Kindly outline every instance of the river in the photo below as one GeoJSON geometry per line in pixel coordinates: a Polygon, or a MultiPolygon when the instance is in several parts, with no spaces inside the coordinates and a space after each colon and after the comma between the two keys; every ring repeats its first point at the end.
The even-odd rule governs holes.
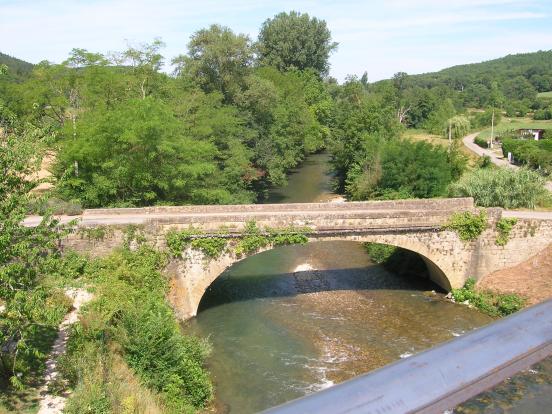
{"type": "MultiPolygon", "coordinates": [[[[317,242],[299,246],[284,246],[251,257],[234,265],[216,280],[203,298],[197,317],[187,323],[186,327],[198,336],[209,339],[213,346],[213,353],[207,362],[216,387],[216,400],[212,410],[220,414],[244,414],[253,413],[324,388],[423,350],[490,322],[491,318],[465,306],[448,302],[431,281],[418,277],[400,277],[371,262],[362,245],[355,242],[317,242]]],[[[547,360],[530,371],[459,407],[456,411],[463,413],[543,413],[543,403],[549,407],[552,375],[552,362],[547,360]]],[[[290,174],[288,186],[271,192],[269,202],[304,202],[332,200],[327,154],[317,154],[308,158],[300,168],[290,174]]]]}

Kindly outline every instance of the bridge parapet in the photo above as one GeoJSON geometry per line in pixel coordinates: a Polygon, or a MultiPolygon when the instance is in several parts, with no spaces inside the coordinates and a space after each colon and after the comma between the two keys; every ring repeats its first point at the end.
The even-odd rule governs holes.
{"type": "Polygon", "coordinates": [[[89,217],[123,215],[177,215],[182,214],[249,213],[306,211],[345,211],[358,210],[391,211],[395,210],[402,211],[460,210],[474,209],[474,203],[473,198],[450,198],[448,199],[426,199],[370,201],[335,203],[302,203],[268,204],[232,205],[212,205],[160,206],[137,208],[114,208],[88,209],[84,211],[83,217],[89,217]]]}

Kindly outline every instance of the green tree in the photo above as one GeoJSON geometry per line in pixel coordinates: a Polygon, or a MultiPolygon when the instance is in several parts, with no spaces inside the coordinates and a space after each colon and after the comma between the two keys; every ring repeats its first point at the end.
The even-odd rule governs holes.
{"type": "Polygon", "coordinates": [[[337,48],[337,43],[332,42],[331,34],[324,20],[320,20],[305,13],[293,11],[287,13],[283,12],[264,22],[260,30],[257,46],[259,55],[260,64],[275,66],[282,71],[293,69],[305,70],[310,68],[323,75],[328,73],[329,67],[329,54],[337,48]]]}
{"type": "Polygon", "coordinates": [[[450,128],[450,134],[452,139],[458,139],[463,137],[469,133],[470,127],[470,121],[466,116],[458,115],[451,118],[443,124],[443,136],[448,137],[450,128]]]}
{"type": "Polygon", "coordinates": [[[275,92],[268,116],[269,122],[265,124],[259,124],[259,134],[254,145],[256,164],[267,172],[269,182],[274,185],[283,185],[286,181],[286,172],[303,160],[306,154],[313,152],[323,147],[325,143],[325,131],[321,126],[314,111],[308,104],[305,95],[305,83],[300,74],[296,72],[282,73],[272,67],[264,67],[257,70],[256,74],[264,81],[258,85],[265,84],[267,80],[272,86],[267,89],[275,92]]]}
{"type": "Polygon", "coordinates": [[[112,110],[99,110],[87,114],[79,125],[76,137],[66,138],[59,153],[56,171],[59,180],[58,191],[67,198],[81,199],[83,205],[92,207],[116,205],[141,206],[167,200],[183,203],[190,203],[202,198],[206,192],[213,191],[206,184],[206,180],[217,175],[217,166],[215,162],[216,148],[212,143],[194,140],[185,134],[174,114],[167,105],[153,98],[131,100],[117,106],[112,110]],[[74,170],[75,161],[79,166],[78,171],[74,170]]]}
{"type": "Polygon", "coordinates": [[[188,54],[176,57],[172,62],[176,67],[176,74],[186,75],[197,81],[204,91],[208,93],[216,91],[222,93],[226,102],[232,102],[235,95],[243,88],[244,78],[249,72],[253,57],[250,38],[243,34],[236,34],[228,27],[217,25],[213,25],[206,29],[202,29],[193,34],[188,45],[188,54]]]}
{"type": "Polygon", "coordinates": [[[0,223],[0,387],[4,379],[9,380],[12,386],[19,388],[23,386],[32,370],[37,368],[45,355],[44,343],[56,330],[58,324],[66,310],[63,300],[59,296],[54,296],[52,291],[41,284],[59,257],[59,241],[63,234],[55,221],[46,215],[37,227],[29,227],[22,224],[29,207],[29,191],[37,184],[28,178],[35,172],[40,162],[46,136],[39,130],[29,126],[18,125],[0,132],[0,223]]]}

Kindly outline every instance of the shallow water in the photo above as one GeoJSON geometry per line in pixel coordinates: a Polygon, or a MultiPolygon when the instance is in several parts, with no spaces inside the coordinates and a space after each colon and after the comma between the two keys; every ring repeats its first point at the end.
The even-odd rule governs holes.
{"type": "Polygon", "coordinates": [[[221,412],[252,413],[329,386],[425,349],[434,344],[447,340],[488,322],[489,318],[464,306],[456,305],[443,300],[442,295],[429,293],[435,287],[429,280],[401,278],[371,264],[361,244],[353,242],[326,242],[300,246],[286,246],[259,254],[235,265],[216,281],[205,297],[197,317],[191,323],[192,330],[203,337],[209,337],[215,350],[208,365],[214,377],[221,412]],[[306,265],[314,270],[294,272],[298,268],[306,265]]]}
{"type": "MultiPolygon", "coordinates": [[[[420,277],[400,277],[372,264],[360,243],[342,241],[280,247],[251,257],[234,265],[216,280],[203,298],[198,315],[187,326],[199,336],[209,338],[213,345],[213,353],[208,362],[216,387],[215,409],[219,413],[253,413],[324,388],[406,357],[491,322],[490,318],[473,309],[446,301],[433,283],[420,277]]],[[[550,404],[552,361],[545,361],[534,369],[459,407],[457,411],[463,413],[543,413],[550,404]]],[[[328,200],[335,196],[330,191],[331,176],[327,173],[328,155],[318,154],[309,158],[302,168],[290,176],[288,188],[272,191],[269,202],[304,202],[328,200]]]]}

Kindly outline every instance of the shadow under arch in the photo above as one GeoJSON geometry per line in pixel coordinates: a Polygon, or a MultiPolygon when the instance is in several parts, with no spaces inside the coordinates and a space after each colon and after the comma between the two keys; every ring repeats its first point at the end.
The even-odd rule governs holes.
{"type": "Polygon", "coordinates": [[[331,240],[313,240],[304,245],[279,246],[249,255],[237,261],[227,269],[219,273],[205,290],[198,305],[198,312],[226,303],[264,298],[295,296],[299,294],[345,290],[437,290],[441,287],[447,290],[450,286],[443,271],[429,259],[416,252],[399,247],[395,251],[389,261],[389,265],[378,265],[370,261],[362,242],[344,238],[331,240]],[[338,245],[342,243],[357,246],[354,254],[363,256],[364,262],[343,265],[343,258],[339,258],[335,264],[331,263],[330,267],[282,271],[266,265],[272,261],[277,261],[290,252],[299,250],[299,256],[319,247],[332,255],[337,254],[328,249],[336,248],[343,251],[344,247],[338,245]],[[445,281],[444,286],[435,280],[445,281]]]}

